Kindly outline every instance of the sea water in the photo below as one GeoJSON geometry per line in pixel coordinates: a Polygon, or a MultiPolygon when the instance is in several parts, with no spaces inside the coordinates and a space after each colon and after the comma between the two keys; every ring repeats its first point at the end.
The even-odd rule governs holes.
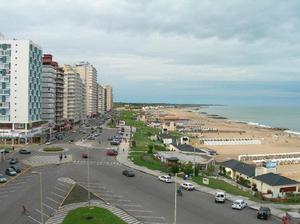
{"type": "Polygon", "coordinates": [[[295,132],[300,135],[300,106],[281,106],[283,107],[277,106],[210,106],[208,107],[201,107],[199,112],[205,112],[209,114],[213,114],[228,118],[229,119],[234,121],[245,122],[249,124],[254,125],[266,127],[281,128],[286,128],[290,130],[286,132],[295,132]]]}

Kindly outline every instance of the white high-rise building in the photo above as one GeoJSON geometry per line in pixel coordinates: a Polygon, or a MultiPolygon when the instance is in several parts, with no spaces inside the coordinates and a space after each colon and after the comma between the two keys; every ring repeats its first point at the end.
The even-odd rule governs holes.
{"type": "Polygon", "coordinates": [[[98,90],[98,113],[103,115],[105,113],[104,98],[104,90],[103,85],[102,87],[99,83],[97,86],[98,90]]]}
{"type": "Polygon", "coordinates": [[[0,104],[0,137],[16,138],[20,137],[26,139],[40,133],[41,131],[39,124],[41,120],[41,84],[42,62],[42,49],[31,41],[29,40],[9,40],[1,38],[0,41],[0,104]]]}
{"type": "Polygon", "coordinates": [[[81,63],[75,65],[74,70],[78,73],[79,73],[82,80],[85,86],[85,95],[86,115],[89,116],[96,115],[98,110],[97,105],[97,70],[90,63],[86,62],[79,62],[81,63]]]}
{"type": "Polygon", "coordinates": [[[112,110],[113,106],[113,90],[111,86],[109,85],[104,85],[104,110],[107,112],[112,110]]]}

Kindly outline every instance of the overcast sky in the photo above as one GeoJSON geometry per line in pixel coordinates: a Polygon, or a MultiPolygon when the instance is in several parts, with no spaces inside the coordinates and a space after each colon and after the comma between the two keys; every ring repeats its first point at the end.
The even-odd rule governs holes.
{"type": "Polygon", "coordinates": [[[42,46],[44,53],[51,53],[60,64],[67,63],[73,64],[79,61],[89,61],[98,69],[98,79],[101,84],[110,83],[114,88],[116,101],[197,103],[254,104],[300,104],[300,1],[264,0],[215,1],[209,0],[133,0],[129,1],[121,0],[46,0],[0,0],[0,30],[7,38],[30,39],[42,46]]]}

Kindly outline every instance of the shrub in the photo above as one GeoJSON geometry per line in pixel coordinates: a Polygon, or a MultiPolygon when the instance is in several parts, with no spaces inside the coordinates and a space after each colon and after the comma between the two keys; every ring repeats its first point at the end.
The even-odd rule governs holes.
{"type": "Polygon", "coordinates": [[[178,173],[179,172],[179,168],[178,164],[173,164],[175,165],[172,165],[170,170],[172,174],[178,173]]]}

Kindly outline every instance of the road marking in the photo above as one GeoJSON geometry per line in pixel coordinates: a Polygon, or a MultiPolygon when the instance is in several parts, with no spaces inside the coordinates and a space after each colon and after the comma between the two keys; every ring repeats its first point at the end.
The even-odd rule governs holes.
{"type": "Polygon", "coordinates": [[[6,194],[16,192],[14,191],[11,190],[7,191],[0,191],[0,194],[6,194]]]}
{"type": "Polygon", "coordinates": [[[131,202],[131,200],[125,199],[119,199],[115,201],[119,202],[131,202]]]}
{"type": "Polygon", "coordinates": [[[126,209],[126,212],[136,212],[147,213],[151,213],[154,211],[149,210],[145,210],[131,209],[126,209]]]}
{"type": "Polygon", "coordinates": [[[30,216],[28,216],[29,218],[38,223],[41,224],[41,222],[37,220],[30,216]]]}
{"type": "Polygon", "coordinates": [[[62,193],[67,193],[68,191],[62,189],[57,187],[54,188],[57,189],[59,191],[64,192],[62,193]]]}
{"type": "Polygon", "coordinates": [[[47,199],[58,204],[59,204],[61,203],[49,197],[46,197],[47,199]]]}
{"type": "Polygon", "coordinates": [[[24,184],[28,182],[23,181],[18,182],[18,181],[17,179],[14,183],[13,181],[9,186],[13,186],[19,184],[24,184]]]}
{"type": "Polygon", "coordinates": [[[46,207],[52,209],[52,210],[56,211],[58,210],[44,203],[41,203],[46,207]]]}
{"type": "Polygon", "coordinates": [[[150,219],[148,218],[154,219],[158,219],[165,220],[165,217],[149,216],[136,216],[134,217],[139,218],[150,219]]]}
{"type": "Polygon", "coordinates": [[[48,219],[50,216],[46,214],[45,213],[40,211],[41,210],[36,209],[34,210],[41,214],[47,217],[48,219]]]}
{"type": "Polygon", "coordinates": [[[151,222],[147,221],[149,222],[142,222],[145,224],[167,224],[169,223],[156,222],[151,222]]]}
{"type": "Polygon", "coordinates": [[[136,204],[122,204],[114,203],[114,205],[122,207],[142,207],[142,205],[136,204]]]}
{"type": "Polygon", "coordinates": [[[101,196],[111,198],[123,198],[123,196],[121,195],[108,194],[104,194],[101,196]]]}
{"type": "Polygon", "coordinates": [[[65,197],[63,196],[62,196],[54,192],[51,192],[52,194],[58,197],[63,198],[65,197]]]}
{"type": "Polygon", "coordinates": [[[58,182],[58,184],[64,187],[69,188],[70,186],[63,184],[60,182],[58,182]]]}

